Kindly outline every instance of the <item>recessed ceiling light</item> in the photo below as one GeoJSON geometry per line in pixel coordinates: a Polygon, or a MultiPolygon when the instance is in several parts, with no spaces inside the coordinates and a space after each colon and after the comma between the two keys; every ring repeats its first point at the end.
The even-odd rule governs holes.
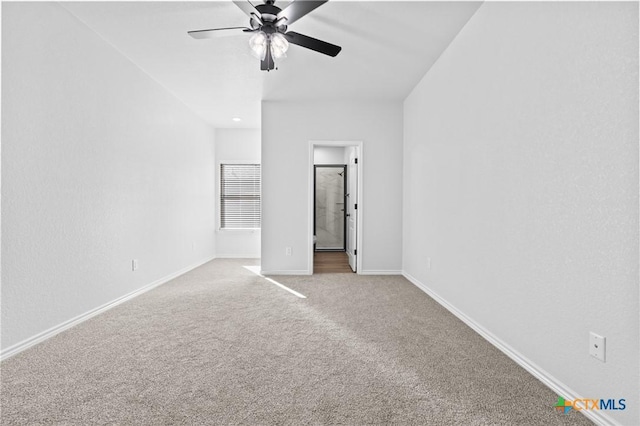
{"type": "Polygon", "coordinates": [[[232,120],[235,122],[240,122],[241,120],[242,119],[238,117],[234,117],[232,120]]]}

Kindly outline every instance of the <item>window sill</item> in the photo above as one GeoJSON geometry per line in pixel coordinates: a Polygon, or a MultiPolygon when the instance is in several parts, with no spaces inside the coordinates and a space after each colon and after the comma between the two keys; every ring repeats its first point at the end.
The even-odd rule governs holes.
{"type": "Polygon", "coordinates": [[[260,233],[261,229],[260,228],[257,228],[253,229],[219,229],[215,232],[222,233],[245,233],[243,234],[252,233],[260,233]]]}

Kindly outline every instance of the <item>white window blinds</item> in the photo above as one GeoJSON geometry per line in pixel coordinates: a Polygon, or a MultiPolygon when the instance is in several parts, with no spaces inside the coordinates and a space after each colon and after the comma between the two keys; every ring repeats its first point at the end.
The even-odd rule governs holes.
{"type": "Polygon", "coordinates": [[[261,214],[261,172],[259,164],[220,164],[220,171],[221,193],[220,198],[220,216],[222,229],[253,229],[260,228],[261,214]]]}

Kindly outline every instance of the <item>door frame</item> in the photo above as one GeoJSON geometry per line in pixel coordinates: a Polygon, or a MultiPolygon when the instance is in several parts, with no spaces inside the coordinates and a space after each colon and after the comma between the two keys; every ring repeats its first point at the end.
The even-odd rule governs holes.
{"type": "Polygon", "coordinates": [[[358,275],[362,269],[362,256],[365,251],[362,244],[363,236],[363,213],[364,209],[363,196],[363,172],[364,168],[363,141],[333,141],[309,140],[309,147],[308,172],[308,240],[307,248],[308,260],[308,272],[313,275],[313,266],[314,246],[313,242],[314,228],[314,217],[315,213],[314,204],[314,182],[315,178],[314,147],[334,147],[339,148],[356,147],[358,161],[357,176],[357,186],[358,190],[356,231],[357,235],[356,242],[358,253],[356,257],[356,270],[358,275]]]}
{"type": "Polygon", "coordinates": [[[346,251],[347,245],[347,204],[346,206],[347,198],[347,186],[348,172],[346,164],[323,164],[315,165],[314,163],[314,176],[313,195],[314,199],[313,214],[314,217],[313,228],[315,234],[317,230],[317,209],[316,203],[317,199],[316,195],[317,187],[317,168],[342,168],[343,170],[343,223],[343,249],[317,249],[314,243],[314,252],[323,251],[346,251]]]}

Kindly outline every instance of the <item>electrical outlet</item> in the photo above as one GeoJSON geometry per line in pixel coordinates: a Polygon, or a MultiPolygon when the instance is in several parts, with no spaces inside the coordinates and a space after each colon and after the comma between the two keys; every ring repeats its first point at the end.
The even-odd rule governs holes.
{"type": "Polygon", "coordinates": [[[596,334],[590,331],[589,346],[589,352],[591,356],[603,362],[607,361],[606,360],[606,338],[602,336],[596,334]]]}
{"type": "Polygon", "coordinates": [[[138,259],[133,259],[132,262],[132,271],[136,271],[138,268],[138,259]]]}
{"type": "Polygon", "coordinates": [[[286,246],[285,251],[286,256],[291,256],[292,254],[292,249],[291,247],[287,247],[286,246]]]}

